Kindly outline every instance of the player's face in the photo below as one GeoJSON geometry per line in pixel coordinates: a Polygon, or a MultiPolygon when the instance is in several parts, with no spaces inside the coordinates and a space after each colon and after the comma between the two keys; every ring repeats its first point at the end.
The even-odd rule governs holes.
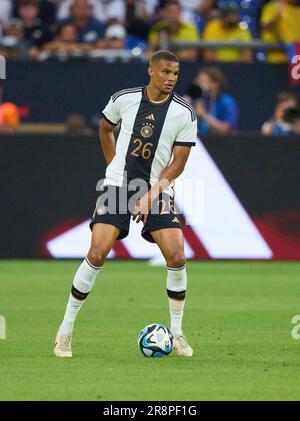
{"type": "Polygon", "coordinates": [[[151,81],[155,88],[159,90],[162,94],[170,94],[174,88],[176,84],[178,78],[179,72],[179,63],[166,60],[160,60],[155,63],[149,67],[149,73],[151,81]]]}

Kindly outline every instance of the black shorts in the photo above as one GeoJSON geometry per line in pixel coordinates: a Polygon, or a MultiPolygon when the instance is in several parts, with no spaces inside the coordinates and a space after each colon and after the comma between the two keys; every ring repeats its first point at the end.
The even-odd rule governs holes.
{"type": "MultiPolygon", "coordinates": [[[[110,224],[119,228],[121,231],[117,239],[123,239],[128,235],[133,208],[138,197],[136,192],[129,192],[125,187],[105,186],[98,199],[96,206],[90,225],[91,231],[93,228],[93,224],[100,223],[110,224]]],[[[150,232],[166,228],[182,228],[180,218],[176,211],[174,204],[174,198],[163,192],[152,206],[151,212],[148,217],[147,222],[143,227],[141,233],[142,237],[151,243],[155,242],[150,232]]]]}

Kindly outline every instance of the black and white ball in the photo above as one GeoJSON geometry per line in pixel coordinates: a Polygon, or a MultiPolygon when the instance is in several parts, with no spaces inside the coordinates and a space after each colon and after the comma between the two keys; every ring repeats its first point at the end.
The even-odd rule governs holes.
{"type": "Polygon", "coordinates": [[[141,331],[138,337],[138,345],[142,353],[146,357],[163,357],[169,355],[173,348],[173,337],[170,331],[167,327],[163,325],[158,323],[154,323],[147,326],[141,331]]]}

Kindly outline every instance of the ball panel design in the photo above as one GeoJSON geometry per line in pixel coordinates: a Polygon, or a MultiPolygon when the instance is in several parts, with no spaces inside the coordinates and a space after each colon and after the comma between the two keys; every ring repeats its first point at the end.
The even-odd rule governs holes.
{"type": "Polygon", "coordinates": [[[169,329],[165,326],[159,323],[155,323],[147,326],[141,331],[138,337],[138,345],[142,354],[146,357],[154,357],[159,358],[169,355],[173,348],[173,337],[169,329]]]}

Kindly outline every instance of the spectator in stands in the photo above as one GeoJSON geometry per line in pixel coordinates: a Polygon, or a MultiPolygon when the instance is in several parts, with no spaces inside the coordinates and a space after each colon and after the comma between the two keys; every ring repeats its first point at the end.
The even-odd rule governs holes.
{"type": "MultiPolygon", "coordinates": [[[[267,42],[283,42],[287,47],[289,43],[300,42],[300,7],[294,4],[294,0],[276,0],[268,3],[263,7],[260,21],[261,27],[262,39],[267,42]]],[[[275,50],[267,52],[267,59],[269,63],[283,63],[288,61],[288,57],[283,48],[280,50],[275,50]]]]}
{"type": "Polygon", "coordinates": [[[56,7],[55,2],[52,1],[54,0],[40,0],[40,16],[39,16],[43,23],[47,24],[48,25],[53,25],[56,21],[56,7]]]}
{"type": "Polygon", "coordinates": [[[89,135],[93,134],[93,131],[87,126],[87,122],[85,117],[79,114],[72,114],[67,117],[67,118],[65,122],[65,133],[69,135],[89,135]]]}
{"type": "Polygon", "coordinates": [[[258,22],[261,10],[263,6],[268,0],[216,0],[215,5],[218,9],[214,9],[214,12],[216,12],[226,4],[234,4],[238,7],[240,15],[241,22],[247,22],[248,28],[252,35],[257,36],[258,32],[259,34],[258,27],[258,22]]]}
{"type": "Polygon", "coordinates": [[[0,54],[4,55],[7,59],[11,59],[26,58],[27,56],[27,47],[26,43],[24,39],[24,29],[22,21],[15,18],[10,20],[3,25],[3,31],[2,44],[0,54]]]}
{"type": "Polygon", "coordinates": [[[290,126],[290,135],[295,135],[300,136],[300,108],[298,107],[291,107],[293,108],[288,108],[285,112],[283,117],[283,121],[286,121],[290,126]]]}
{"type": "Polygon", "coordinates": [[[66,22],[58,27],[56,36],[55,40],[43,46],[43,52],[68,53],[88,51],[93,47],[87,43],[79,43],[78,31],[75,25],[70,22],[66,22]]]}
{"type": "MultiPolygon", "coordinates": [[[[151,28],[148,39],[151,49],[168,48],[168,43],[176,41],[198,41],[200,38],[197,27],[193,24],[189,22],[185,22],[180,19],[181,7],[177,1],[168,1],[162,11],[162,19],[159,21],[151,28]]],[[[186,60],[193,61],[197,59],[198,55],[197,48],[191,47],[178,51],[177,54],[182,60],[186,60]]]]}
{"type": "MultiPolygon", "coordinates": [[[[89,2],[93,9],[93,17],[104,24],[110,23],[112,19],[121,22],[125,22],[125,18],[126,14],[125,9],[125,4],[123,0],[90,0],[89,2]]],[[[70,7],[72,3],[72,0],[60,0],[59,2],[57,16],[59,20],[66,19],[70,17],[70,7]]]]}
{"type": "Polygon", "coordinates": [[[181,17],[184,21],[194,22],[194,23],[198,21],[200,19],[209,15],[215,3],[215,0],[179,0],[179,2],[182,8],[182,12],[181,17]]]}
{"type": "Polygon", "coordinates": [[[300,111],[298,103],[297,97],[294,93],[286,92],[282,92],[278,94],[277,102],[275,108],[273,117],[268,121],[264,123],[261,130],[262,134],[267,135],[278,135],[282,136],[294,134],[300,134],[300,111]]]}
{"type": "Polygon", "coordinates": [[[151,21],[153,21],[155,14],[155,9],[158,4],[158,0],[125,0],[126,14],[126,28],[129,35],[137,38],[136,43],[137,45],[139,41],[142,42],[146,42],[147,40],[151,25],[151,21]]]}
{"type": "Polygon", "coordinates": [[[1,0],[0,3],[0,24],[2,24],[6,22],[11,19],[12,13],[12,5],[11,0],[1,0]]]}
{"type": "Polygon", "coordinates": [[[10,36],[15,38],[17,42],[22,40],[24,36],[23,23],[20,19],[14,18],[13,18],[11,19],[5,23],[4,28],[4,32],[5,36],[10,36]]]}
{"type": "Polygon", "coordinates": [[[123,25],[119,24],[113,24],[108,27],[105,34],[106,44],[106,49],[119,50],[124,49],[125,45],[126,37],[126,30],[123,25]]]}
{"type": "Polygon", "coordinates": [[[198,120],[198,131],[199,135],[214,134],[222,135],[234,133],[237,128],[239,113],[238,107],[235,99],[226,93],[227,81],[222,71],[218,67],[210,66],[201,69],[196,76],[192,84],[187,91],[186,99],[190,101],[194,107],[198,120]]]}
{"type": "Polygon", "coordinates": [[[0,134],[15,134],[20,124],[20,117],[18,107],[14,104],[10,102],[4,102],[3,99],[4,91],[3,87],[3,83],[4,82],[0,81],[0,134]]]}
{"type": "MultiPolygon", "coordinates": [[[[244,21],[241,25],[240,20],[239,11],[234,4],[230,4],[224,6],[220,11],[221,16],[220,19],[215,19],[207,23],[203,35],[203,39],[207,41],[235,41],[246,42],[251,40],[252,38],[250,31],[245,27],[246,23],[244,21]]],[[[248,48],[241,49],[227,48],[210,49],[205,49],[204,54],[204,58],[206,61],[227,62],[243,62],[250,63],[252,60],[252,51],[248,48]]]]}
{"type": "Polygon", "coordinates": [[[47,26],[42,23],[38,16],[40,11],[39,4],[39,0],[18,0],[17,7],[17,11],[20,18],[23,24],[24,32],[24,40],[27,41],[29,49],[29,54],[32,58],[36,58],[39,53],[39,49],[46,43],[52,41],[52,35],[47,26]]]}
{"type": "Polygon", "coordinates": [[[70,18],[62,22],[65,23],[72,23],[77,28],[78,32],[79,42],[84,43],[94,43],[104,39],[105,33],[105,26],[99,21],[93,17],[93,6],[90,0],[72,0],[70,7],[70,18]]]}
{"type": "MultiPolygon", "coordinates": [[[[54,2],[50,0],[39,0],[39,18],[44,25],[51,25],[55,23],[56,17],[56,7],[54,2]]],[[[13,13],[15,17],[19,18],[18,9],[17,4],[18,6],[18,0],[13,0],[14,6],[13,13]]]]}

